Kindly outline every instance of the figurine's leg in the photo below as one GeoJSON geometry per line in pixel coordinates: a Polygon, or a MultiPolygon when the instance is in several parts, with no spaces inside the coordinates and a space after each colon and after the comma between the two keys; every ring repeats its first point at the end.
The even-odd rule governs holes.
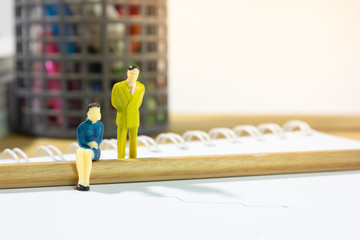
{"type": "Polygon", "coordinates": [[[86,149],[84,152],[84,176],[83,183],[84,181],[84,186],[89,186],[90,184],[90,177],[92,166],[92,160],[94,156],[94,152],[90,149],[86,149]]]}
{"type": "Polygon", "coordinates": [[[134,128],[130,128],[129,131],[129,158],[136,158],[137,156],[137,136],[138,128],[136,127],[134,128]]]}
{"type": "Polygon", "coordinates": [[[94,155],[93,151],[89,149],[79,148],[76,152],[76,165],[78,173],[79,178],[78,183],[76,187],[77,190],[82,191],[88,191],[89,189],[89,182],[92,164],[92,160],[94,156],[94,155]]]}
{"type": "Polygon", "coordinates": [[[126,138],[127,134],[127,128],[124,128],[118,127],[117,132],[117,149],[118,159],[123,159],[125,156],[126,138]]]}
{"type": "Polygon", "coordinates": [[[84,180],[84,155],[85,149],[81,148],[79,148],[76,152],[76,165],[79,178],[78,183],[79,184],[83,185],[85,184],[83,180],[84,180]]]}

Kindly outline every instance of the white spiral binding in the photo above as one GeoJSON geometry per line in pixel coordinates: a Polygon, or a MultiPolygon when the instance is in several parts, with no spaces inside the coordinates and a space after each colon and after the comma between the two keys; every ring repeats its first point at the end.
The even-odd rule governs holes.
{"type": "Polygon", "coordinates": [[[60,161],[66,161],[63,155],[60,150],[56,147],[52,145],[47,145],[48,148],[53,151],[57,154],[56,157],[57,155],[60,159],[60,161]]]}
{"type": "Polygon", "coordinates": [[[156,137],[155,141],[157,144],[161,144],[166,142],[168,140],[172,142],[178,147],[183,150],[188,149],[188,148],[184,140],[180,135],[173,133],[162,133],[156,137]]]}
{"type": "Polygon", "coordinates": [[[238,125],[233,128],[233,132],[234,131],[236,135],[240,137],[243,132],[247,132],[251,137],[254,137],[259,140],[262,140],[262,134],[259,130],[259,129],[252,125],[238,125]]]}
{"type": "Polygon", "coordinates": [[[150,137],[143,135],[139,136],[138,135],[137,142],[140,143],[144,144],[145,147],[149,149],[149,151],[159,153],[162,151],[159,148],[157,143],[150,137]]]}
{"type": "Polygon", "coordinates": [[[43,146],[43,145],[38,147],[35,153],[35,157],[39,157],[40,153],[43,152],[42,156],[46,156],[47,155],[54,161],[66,161],[63,155],[60,150],[56,147],[52,145],[43,146]],[[58,158],[60,159],[56,159],[56,156],[60,157],[58,158]],[[55,154],[53,153],[54,151],[55,153],[55,154]]]}
{"type": "Polygon", "coordinates": [[[225,136],[225,138],[230,140],[231,142],[235,143],[239,142],[238,139],[238,137],[234,131],[228,128],[214,128],[209,131],[209,135],[212,139],[216,139],[219,135],[221,135],[225,136]]]}
{"type": "Polygon", "coordinates": [[[29,162],[29,158],[28,157],[22,150],[18,148],[14,148],[13,151],[14,152],[22,156],[22,159],[28,162],[29,162]]]}
{"type": "Polygon", "coordinates": [[[313,133],[313,129],[305,122],[297,120],[293,120],[286,122],[283,126],[283,128],[285,132],[290,132],[296,130],[297,128],[306,135],[311,135],[313,133]]]}
{"type": "Polygon", "coordinates": [[[56,162],[55,157],[53,153],[48,147],[44,146],[39,146],[36,151],[35,153],[35,157],[41,157],[39,156],[42,150],[43,152],[42,156],[46,156],[46,154],[52,159],[56,162]]]}
{"type": "Polygon", "coordinates": [[[187,131],[182,135],[183,139],[187,142],[191,141],[193,138],[197,138],[201,141],[207,146],[215,146],[210,135],[203,131],[197,130],[193,130],[191,131],[187,131]]]}
{"type": "Polygon", "coordinates": [[[284,137],[285,132],[278,124],[272,123],[265,123],[257,126],[257,127],[261,133],[261,134],[265,134],[266,130],[270,131],[271,133],[279,135],[280,137],[284,137]]]}
{"type": "Polygon", "coordinates": [[[112,148],[116,150],[117,148],[117,143],[116,139],[104,139],[101,144],[100,147],[103,150],[107,150],[112,148]]]}
{"type": "Polygon", "coordinates": [[[76,151],[79,147],[78,143],[76,142],[74,142],[70,144],[67,151],[67,154],[75,153],[76,151]],[[72,150],[75,149],[75,151],[72,150]]]}
{"type": "Polygon", "coordinates": [[[12,159],[18,162],[19,162],[19,159],[15,152],[10,149],[5,149],[2,153],[0,157],[1,159],[5,159],[5,156],[9,155],[10,157],[10,159],[12,159]]]}
{"type": "Polygon", "coordinates": [[[5,158],[8,154],[11,158],[17,162],[20,162],[20,160],[18,156],[16,155],[18,154],[22,156],[22,160],[23,159],[28,162],[29,162],[29,160],[27,156],[21,149],[17,148],[12,149],[6,148],[2,153],[0,157],[0,159],[5,159],[5,158]]]}
{"type": "MultiPolygon", "coordinates": [[[[305,122],[297,120],[293,120],[286,122],[283,126],[283,128],[274,123],[269,123],[261,124],[256,127],[252,125],[242,125],[236,126],[232,129],[226,128],[214,128],[209,131],[209,133],[197,130],[189,131],[185,132],[182,138],[180,135],[173,133],[163,133],[158,135],[155,140],[147,136],[138,136],[138,143],[141,143],[151,151],[157,153],[161,152],[159,145],[165,143],[166,141],[170,141],[178,147],[182,149],[188,149],[186,142],[190,142],[193,138],[197,138],[202,142],[209,146],[215,146],[213,139],[217,139],[221,135],[232,142],[238,142],[240,137],[243,132],[247,132],[251,136],[261,140],[267,130],[274,134],[284,137],[286,133],[297,131],[304,133],[306,135],[311,135],[314,130],[305,122]]],[[[36,151],[35,157],[38,157],[43,150],[43,156],[47,154],[49,156],[55,161],[57,161],[56,156],[59,156],[61,161],[66,161],[59,149],[52,145],[48,145],[46,146],[39,146],[36,151]],[[57,153],[54,156],[53,152],[57,153]]],[[[29,159],[25,153],[19,148],[14,148],[13,150],[9,149],[5,149],[0,156],[0,159],[4,159],[8,155],[17,162],[21,160],[17,154],[21,156],[23,160],[29,162],[29,159]]],[[[104,150],[113,149],[117,149],[117,139],[104,139],[100,147],[104,150]]],[[[79,146],[77,142],[74,142],[68,146],[67,154],[75,153],[79,146]]]]}

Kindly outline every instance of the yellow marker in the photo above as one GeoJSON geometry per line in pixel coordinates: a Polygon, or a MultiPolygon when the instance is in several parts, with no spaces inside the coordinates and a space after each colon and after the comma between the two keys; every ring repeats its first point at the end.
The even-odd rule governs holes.
{"type": "Polygon", "coordinates": [[[137,81],[140,72],[139,67],[135,65],[131,65],[127,72],[127,79],[123,81],[117,83],[113,86],[111,98],[112,104],[117,111],[116,124],[118,129],[117,132],[117,154],[118,159],[122,159],[125,155],[126,137],[129,131],[129,158],[137,158],[137,134],[138,128],[140,124],[139,115],[139,109],[142,103],[143,98],[145,91],[144,85],[137,81]]]}

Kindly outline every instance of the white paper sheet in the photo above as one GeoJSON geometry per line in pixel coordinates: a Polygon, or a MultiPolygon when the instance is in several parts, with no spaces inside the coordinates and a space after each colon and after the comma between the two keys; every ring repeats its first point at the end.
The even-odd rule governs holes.
{"type": "Polygon", "coordinates": [[[274,239],[278,240],[299,239],[360,239],[360,230],[358,226],[360,222],[360,171],[350,171],[315,174],[300,174],[212,179],[118,184],[91,185],[91,192],[79,192],[70,187],[56,187],[0,190],[0,217],[1,239],[146,239],[274,239]]]}

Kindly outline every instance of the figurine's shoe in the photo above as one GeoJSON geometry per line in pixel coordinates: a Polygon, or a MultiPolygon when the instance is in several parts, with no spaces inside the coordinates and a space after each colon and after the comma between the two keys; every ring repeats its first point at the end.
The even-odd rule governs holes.
{"type": "Polygon", "coordinates": [[[89,186],[85,186],[80,184],[77,184],[75,188],[76,190],[81,191],[89,191],[90,187],[89,186]]]}

